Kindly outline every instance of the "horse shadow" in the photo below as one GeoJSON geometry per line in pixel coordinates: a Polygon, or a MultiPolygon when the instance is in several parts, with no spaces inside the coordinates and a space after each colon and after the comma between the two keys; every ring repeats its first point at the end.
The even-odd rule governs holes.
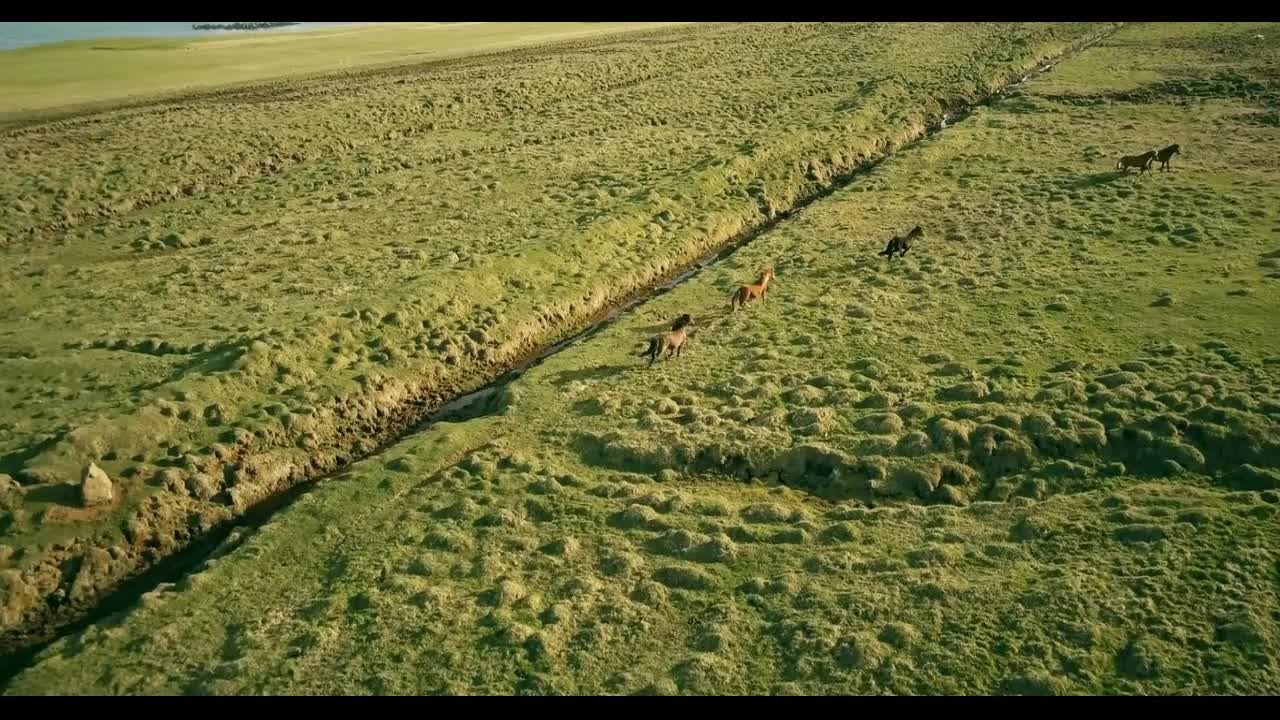
{"type": "Polygon", "coordinates": [[[559,387],[575,382],[597,380],[612,377],[621,373],[628,369],[626,366],[620,365],[616,366],[600,366],[592,368],[578,368],[561,371],[552,377],[552,383],[559,387]]]}
{"type": "MultiPolygon", "coordinates": [[[[729,315],[731,311],[727,307],[706,313],[693,316],[693,323],[691,327],[691,335],[696,335],[700,329],[710,326],[729,315]]],[[[664,322],[631,328],[632,334],[648,337],[671,330],[672,322],[664,322]]]]}
{"type": "Polygon", "coordinates": [[[1094,173],[1074,180],[1065,186],[1068,189],[1083,189],[1108,184],[1129,174],[1136,174],[1113,169],[1106,171],[1094,173]]]}

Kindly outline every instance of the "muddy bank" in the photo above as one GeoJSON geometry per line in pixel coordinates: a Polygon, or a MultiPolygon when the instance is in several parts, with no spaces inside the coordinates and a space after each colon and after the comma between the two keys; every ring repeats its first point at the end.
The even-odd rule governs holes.
{"type": "MultiPolygon", "coordinates": [[[[692,275],[691,271],[727,256],[798,209],[837,190],[904,145],[943,127],[973,104],[942,97],[927,108],[911,108],[925,115],[925,122],[896,130],[896,136],[883,137],[873,153],[835,148],[824,159],[796,160],[805,170],[806,184],[790,194],[789,203],[761,202],[758,216],[746,222],[747,227],[727,236],[709,233],[686,246],[682,254],[629,278],[624,286],[596,290],[572,304],[546,308],[525,326],[527,333],[509,339],[491,359],[468,366],[469,383],[445,378],[398,381],[366,376],[361,392],[331,403],[320,411],[335,420],[330,436],[317,438],[313,447],[300,448],[288,437],[263,447],[250,435],[218,446],[215,456],[198,468],[198,475],[215,479],[217,492],[204,499],[177,494],[153,497],[125,522],[127,545],[103,548],[88,538],[53,547],[38,565],[22,573],[8,571],[0,578],[5,624],[11,627],[0,642],[6,652],[19,651],[54,636],[64,627],[103,606],[104,599],[152,568],[209,538],[307,480],[322,477],[395,441],[456,398],[573,343],[583,332],[589,332],[658,291],[692,275]]],[[[1056,57],[1043,57],[995,82],[980,104],[1056,57]]],[[[1102,38],[1100,34],[1074,44],[1072,51],[1102,38]]]]}

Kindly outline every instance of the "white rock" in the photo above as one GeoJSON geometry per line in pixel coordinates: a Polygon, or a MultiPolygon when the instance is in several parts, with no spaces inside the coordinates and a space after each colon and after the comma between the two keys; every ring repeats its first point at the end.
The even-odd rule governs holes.
{"type": "Polygon", "coordinates": [[[105,472],[94,463],[90,463],[84,472],[81,484],[81,493],[82,503],[85,507],[109,503],[113,500],[113,487],[110,479],[105,472]]]}

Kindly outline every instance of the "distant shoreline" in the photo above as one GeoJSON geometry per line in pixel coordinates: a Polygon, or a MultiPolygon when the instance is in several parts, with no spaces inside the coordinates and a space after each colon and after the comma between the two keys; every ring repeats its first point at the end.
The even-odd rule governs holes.
{"type": "Polygon", "coordinates": [[[192,24],[191,29],[199,31],[211,30],[240,31],[267,29],[299,25],[299,22],[236,22],[232,23],[200,23],[192,24]]]}
{"type": "MultiPolygon", "coordinates": [[[[474,22],[442,23],[311,23],[253,32],[191,30],[191,22],[159,24],[113,24],[108,35],[13,51],[0,51],[0,127],[9,128],[118,107],[150,103],[219,88],[241,87],[279,78],[308,78],[410,64],[419,64],[481,53],[501,52],[527,46],[638,30],[668,27],[670,23],[496,23],[474,22]],[[169,33],[175,26],[186,32],[169,33]]],[[[28,27],[0,24],[0,45],[5,32],[36,34],[28,27]]],[[[100,24],[89,29],[102,32],[100,24]]]]}
{"type": "Polygon", "coordinates": [[[237,26],[254,25],[268,25],[255,29],[260,32],[302,32],[333,27],[357,26],[377,23],[343,22],[250,23],[188,22],[57,23],[53,22],[0,23],[0,53],[16,50],[29,50],[63,43],[99,39],[173,39],[211,37],[223,34],[243,32],[237,26]],[[229,29],[224,26],[236,26],[238,29],[229,29]]]}

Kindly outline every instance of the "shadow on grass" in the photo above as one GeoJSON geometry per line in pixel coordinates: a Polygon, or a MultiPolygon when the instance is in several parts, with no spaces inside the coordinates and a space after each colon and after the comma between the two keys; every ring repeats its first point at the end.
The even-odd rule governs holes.
{"type": "Polygon", "coordinates": [[[1068,189],[1083,189],[1108,184],[1118,179],[1126,176],[1125,171],[1113,170],[1100,172],[1077,178],[1064,186],[1068,189]]]}

